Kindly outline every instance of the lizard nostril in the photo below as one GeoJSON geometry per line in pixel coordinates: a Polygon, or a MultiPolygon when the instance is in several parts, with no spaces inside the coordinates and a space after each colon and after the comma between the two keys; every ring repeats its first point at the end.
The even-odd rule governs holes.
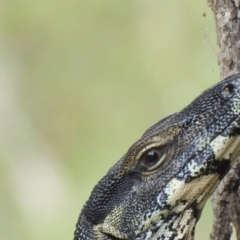
{"type": "Polygon", "coordinates": [[[223,89],[222,94],[223,92],[223,95],[227,96],[231,94],[232,93],[234,89],[234,85],[232,84],[227,84],[223,89]]]}

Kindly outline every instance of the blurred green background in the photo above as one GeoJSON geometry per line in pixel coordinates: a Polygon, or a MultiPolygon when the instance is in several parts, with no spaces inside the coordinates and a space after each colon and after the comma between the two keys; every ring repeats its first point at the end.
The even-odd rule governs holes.
{"type": "MultiPolygon", "coordinates": [[[[56,1],[2,0],[0,4],[0,191],[0,223],[1,239],[12,239],[25,240],[56,239],[61,240],[72,239],[79,213],[95,184],[141,135],[149,126],[165,116],[181,109],[206,88],[219,81],[219,70],[217,64],[217,52],[214,23],[212,14],[208,8],[205,0],[197,1],[188,0],[180,1],[166,0],[158,1],[134,0],[68,1],[60,0],[56,1]]],[[[211,207],[207,204],[197,229],[197,239],[209,239],[212,217],[211,207]]]]}

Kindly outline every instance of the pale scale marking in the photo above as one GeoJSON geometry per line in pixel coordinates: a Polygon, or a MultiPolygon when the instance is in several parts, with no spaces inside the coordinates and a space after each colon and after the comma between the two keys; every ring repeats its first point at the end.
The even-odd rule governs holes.
{"type": "Polygon", "coordinates": [[[236,136],[228,137],[219,135],[219,136],[214,139],[210,144],[214,152],[215,156],[216,159],[219,160],[223,159],[227,159],[231,160],[230,157],[232,158],[237,154],[240,152],[240,136],[236,136]],[[238,146],[239,144],[239,148],[238,146]]]}
{"type": "Polygon", "coordinates": [[[204,171],[207,167],[206,165],[202,165],[194,161],[190,161],[187,166],[188,166],[188,168],[191,172],[191,176],[194,176],[192,177],[199,175],[199,171],[202,169],[204,169],[204,171]]]}
{"type": "MultiPolygon", "coordinates": [[[[212,181],[213,177],[217,178],[219,174],[210,174],[208,175],[204,175],[192,180],[191,182],[186,183],[175,178],[170,181],[167,185],[165,189],[165,193],[169,196],[171,196],[172,197],[167,200],[167,203],[173,206],[175,205],[177,200],[187,200],[189,204],[193,202],[195,200],[200,196],[199,193],[202,193],[206,185],[209,185],[212,181]]],[[[181,205],[176,206],[174,209],[175,212],[179,212],[183,211],[186,206],[181,204],[181,205]]],[[[161,204],[159,201],[160,195],[158,195],[158,203],[161,204]]]]}
{"type": "Polygon", "coordinates": [[[239,99],[235,99],[235,100],[232,105],[232,110],[234,114],[239,115],[240,113],[240,104],[239,99]]]}

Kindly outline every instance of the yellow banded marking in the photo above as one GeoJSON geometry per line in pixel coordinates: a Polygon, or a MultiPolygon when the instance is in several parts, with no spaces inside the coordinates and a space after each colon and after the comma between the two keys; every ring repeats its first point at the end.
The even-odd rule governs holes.
{"type": "Polygon", "coordinates": [[[104,222],[101,226],[101,230],[105,233],[111,234],[112,235],[118,238],[123,238],[123,237],[119,230],[120,228],[119,226],[121,218],[123,211],[123,206],[117,206],[119,207],[115,207],[112,212],[108,215],[104,221],[104,222]]]}
{"type": "Polygon", "coordinates": [[[239,115],[240,113],[240,104],[239,99],[237,99],[233,102],[232,106],[232,110],[234,114],[239,115]]]}
{"type": "Polygon", "coordinates": [[[219,160],[224,158],[225,159],[235,159],[240,152],[240,136],[225,137],[220,135],[221,136],[216,137],[210,144],[214,152],[215,156],[216,159],[219,160]]]}

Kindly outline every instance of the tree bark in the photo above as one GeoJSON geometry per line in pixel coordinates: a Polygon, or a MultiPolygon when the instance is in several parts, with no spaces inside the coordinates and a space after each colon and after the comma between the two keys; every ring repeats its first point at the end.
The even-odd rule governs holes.
{"type": "MultiPolygon", "coordinates": [[[[215,16],[217,37],[217,41],[220,48],[218,59],[218,61],[220,68],[221,79],[240,72],[240,0],[207,0],[207,1],[215,16]]],[[[232,233],[232,224],[236,231],[237,240],[240,240],[240,167],[240,157],[232,168],[224,178],[215,191],[212,197],[212,201],[214,217],[213,229],[211,235],[211,240],[230,240],[232,233]]]]}

